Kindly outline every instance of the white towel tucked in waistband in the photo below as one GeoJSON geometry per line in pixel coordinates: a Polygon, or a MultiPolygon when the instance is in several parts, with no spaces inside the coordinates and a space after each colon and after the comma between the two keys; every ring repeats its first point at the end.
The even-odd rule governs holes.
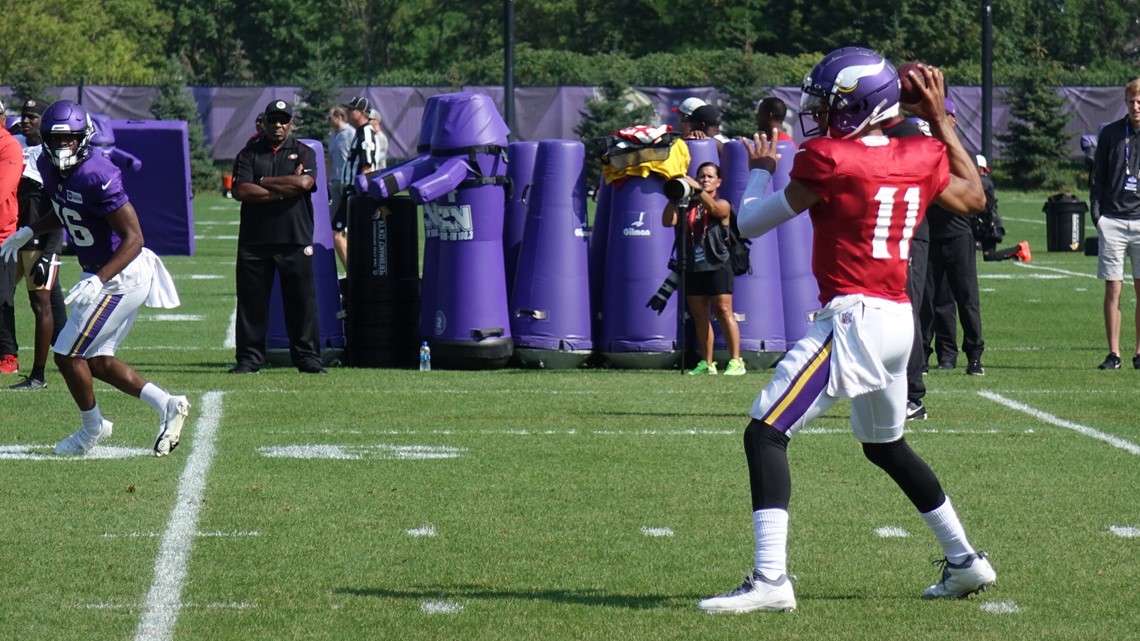
{"type": "Polygon", "coordinates": [[[831,318],[833,342],[830,363],[831,369],[827,389],[828,394],[835,397],[852,398],[886,388],[892,378],[883,364],[879,354],[868,346],[864,332],[864,309],[869,301],[863,295],[850,295],[834,299],[816,316],[817,320],[831,318]]]}
{"type": "Polygon", "coordinates": [[[177,308],[180,304],[180,299],[172,277],[159,257],[150,250],[143,248],[141,257],[148,262],[152,270],[152,276],[149,290],[145,303],[146,307],[169,309],[177,308]]]}

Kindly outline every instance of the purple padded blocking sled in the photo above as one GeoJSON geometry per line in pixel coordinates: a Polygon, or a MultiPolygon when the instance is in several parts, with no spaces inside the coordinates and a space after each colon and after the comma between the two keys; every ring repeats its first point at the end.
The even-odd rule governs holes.
{"type": "Polygon", "coordinates": [[[538,143],[523,236],[509,309],[516,359],[521,365],[552,369],[573,369],[585,363],[592,351],[590,322],[585,190],[585,147],[581,142],[565,140],[545,140],[538,143]]]}

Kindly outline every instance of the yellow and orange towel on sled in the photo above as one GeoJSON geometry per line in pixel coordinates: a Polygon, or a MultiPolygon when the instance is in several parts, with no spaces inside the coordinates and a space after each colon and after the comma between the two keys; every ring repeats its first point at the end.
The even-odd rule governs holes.
{"type": "Polygon", "coordinates": [[[602,157],[602,171],[606,183],[614,183],[617,188],[629,177],[647,177],[651,174],[658,174],[667,179],[685,174],[691,161],[687,145],[669,125],[654,127],[639,125],[620,130],[607,137],[607,148],[602,157]]]}

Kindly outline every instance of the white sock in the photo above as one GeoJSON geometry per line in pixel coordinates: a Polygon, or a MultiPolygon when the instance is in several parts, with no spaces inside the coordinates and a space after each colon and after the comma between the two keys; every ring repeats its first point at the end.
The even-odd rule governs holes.
{"type": "Polygon", "coordinates": [[[103,418],[97,402],[91,409],[85,411],[81,410],[82,424],[82,428],[86,431],[90,431],[97,432],[101,430],[103,418]]]}
{"type": "Polygon", "coordinates": [[[963,527],[948,496],[943,504],[934,510],[927,513],[922,513],[921,516],[933,532],[942,548],[946,557],[950,563],[959,564],[976,551],[969,544],[963,527]]]}
{"type": "Polygon", "coordinates": [[[789,516],[786,510],[773,508],[758,510],[753,513],[755,545],[755,554],[754,567],[767,579],[774,580],[787,573],[786,551],[788,531],[788,522],[789,516]]]}
{"type": "Polygon", "coordinates": [[[161,414],[166,411],[166,407],[171,395],[162,389],[152,383],[148,382],[144,387],[141,392],[140,398],[161,414]]]}

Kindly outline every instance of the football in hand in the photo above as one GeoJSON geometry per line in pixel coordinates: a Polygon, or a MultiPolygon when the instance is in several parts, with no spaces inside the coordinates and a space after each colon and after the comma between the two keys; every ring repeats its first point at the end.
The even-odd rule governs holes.
{"type": "Polygon", "coordinates": [[[897,70],[900,82],[900,102],[906,104],[917,104],[921,99],[921,89],[925,87],[925,82],[922,73],[923,64],[916,62],[908,62],[901,65],[897,70]],[[912,78],[909,72],[913,70],[916,76],[912,78]]]}

